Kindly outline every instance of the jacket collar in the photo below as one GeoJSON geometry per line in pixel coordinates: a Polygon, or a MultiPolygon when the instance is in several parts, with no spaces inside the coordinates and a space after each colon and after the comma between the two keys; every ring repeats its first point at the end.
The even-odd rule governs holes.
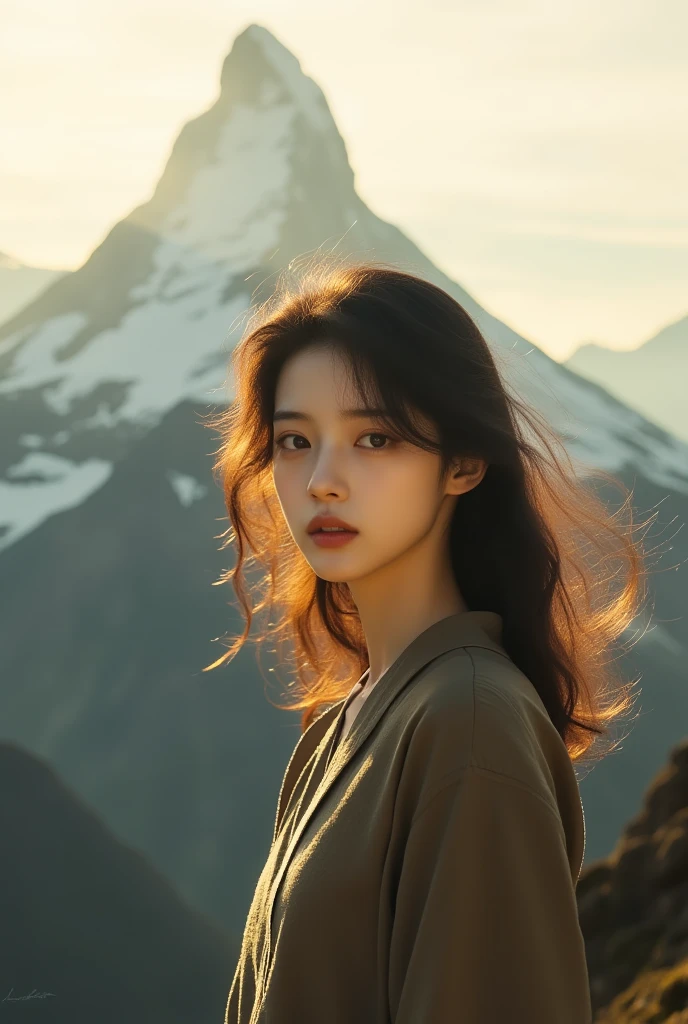
{"type": "MultiPolygon", "coordinates": [[[[338,746],[308,807],[303,814],[284,854],[274,882],[269,904],[270,918],[276,892],[301,836],[325,795],[341,771],[367,739],[388,708],[411,681],[427,664],[451,650],[467,647],[481,647],[509,657],[502,645],[502,616],[495,612],[484,610],[470,610],[453,614],[438,621],[419,634],[380,677],[356,716],[349,732],[338,746]]],[[[288,765],[279,799],[273,841],[277,836],[286,801],[302,769],[319,745],[329,748],[337,733],[340,717],[347,697],[326,710],[303,734],[288,765]]]]}
{"type": "MultiPolygon", "coordinates": [[[[387,709],[416,675],[430,662],[452,650],[469,646],[484,647],[508,657],[507,653],[501,645],[502,619],[499,614],[489,611],[468,611],[454,614],[436,622],[421,633],[408,645],[387,671],[382,674],[354,719],[350,731],[337,748],[323,779],[327,789],[336,776],[365,741],[387,709]]],[[[336,735],[339,716],[346,701],[346,697],[327,712],[327,722],[323,723],[326,733],[331,730],[330,740],[336,735]],[[333,720],[336,725],[331,729],[333,720]]]]}

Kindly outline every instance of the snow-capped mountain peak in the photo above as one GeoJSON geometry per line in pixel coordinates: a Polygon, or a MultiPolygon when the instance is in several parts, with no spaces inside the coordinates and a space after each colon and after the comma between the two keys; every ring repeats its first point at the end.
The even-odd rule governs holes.
{"type": "Polygon", "coordinates": [[[112,228],[81,268],[58,280],[0,328],[0,548],[8,546],[60,510],[78,505],[109,478],[113,465],[168,412],[186,399],[209,406],[232,398],[227,369],[230,351],[241,335],[245,316],[260,289],[267,290],[282,267],[325,246],[364,260],[368,254],[409,267],[445,288],[474,315],[511,376],[526,369],[522,390],[540,404],[569,437],[572,450],[587,461],[613,469],[632,463],[648,479],[688,492],[688,449],[592,384],[584,381],[531,346],[531,356],[519,355],[528,342],[483,310],[459,285],[441,272],[401,231],[374,215],[357,196],[346,148],[320,88],[301,70],[298,60],[264,26],[250,25],[236,39],[222,66],[219,95],[209,109],[182,127],[153,195],[112,228]]]}

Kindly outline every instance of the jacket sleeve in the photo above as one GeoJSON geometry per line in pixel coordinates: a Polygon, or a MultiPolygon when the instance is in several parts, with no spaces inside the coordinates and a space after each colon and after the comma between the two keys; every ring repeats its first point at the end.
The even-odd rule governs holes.
{"type": "Polygon", "coordinates": [[[400,868],[390,946],[389,995],[392,1024],[497,1024],[590,1024],[592,1017],[586,957],[562,823],[555,806],[543,795],[507,775],[472,766],[453,772],[419,809],[411,824],[400,868]]]}

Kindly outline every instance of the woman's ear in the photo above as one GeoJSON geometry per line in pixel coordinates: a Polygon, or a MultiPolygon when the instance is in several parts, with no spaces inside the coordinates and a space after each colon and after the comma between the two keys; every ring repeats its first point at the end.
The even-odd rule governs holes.
{"type": "Polygon", "coordinates": [[[467,493],[480,483],[486,471],[488,464],[481,458],[463,458],[454,465],[450,476],[447,493],[454,494],[467,493]]]}

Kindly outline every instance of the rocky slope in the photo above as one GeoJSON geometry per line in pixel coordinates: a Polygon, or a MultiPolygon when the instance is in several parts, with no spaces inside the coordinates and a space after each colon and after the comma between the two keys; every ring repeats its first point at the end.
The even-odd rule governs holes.
{"type": "Polygon", "coordinates": [[[673,747],[668,764],[654,779],[645,796],[641,811],[629,822],[611,855],[583,869],[577,887],[580,923],[585,939],[595,1024],[684,1024],[688,1019],[688,741],[673,747]]]}

